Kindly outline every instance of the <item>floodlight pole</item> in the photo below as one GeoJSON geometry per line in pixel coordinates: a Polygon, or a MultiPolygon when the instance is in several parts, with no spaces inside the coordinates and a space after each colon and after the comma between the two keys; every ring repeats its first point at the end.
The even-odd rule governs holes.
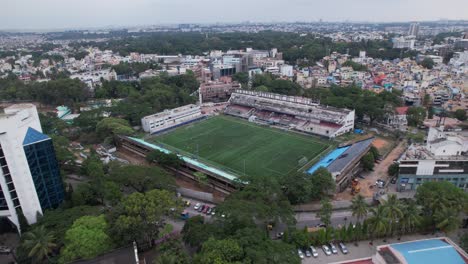
{"type": "Polygon", "coordinates": [[[245,159],[244,160],[244,177],[246,175],[245,170],[246,166],[245,159]]]}

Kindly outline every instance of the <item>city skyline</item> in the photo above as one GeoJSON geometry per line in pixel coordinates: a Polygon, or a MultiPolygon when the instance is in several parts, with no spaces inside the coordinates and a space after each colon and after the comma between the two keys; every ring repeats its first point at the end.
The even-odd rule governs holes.
{"type": "Polygon", "coordinates": [[[391,1],[381,0],[377,1],[369,0],[348,1],[344,0],[321,1],[291,0],[285,5],[278,1],[273,2],[264,0],[259,0],[252,3],[246,0],[239,0],[236,5],[221,5],[213,0],[202,0],[194,2],[188,2],[184,0],[165,1],[157,0],[139,0],[135,1],[121,0],[104,0],[96,2],[91,0],[85,0],[78,2],[67,2],[55,0],[36,1],[28,0],[21,0],[2,4],[9,11],[0,18],[0,30],[42,30],[116,27],[187,23],[235,23],[244,21],[257,22],[290,22],[299,21],[312,22],[321,20],[331,22],[351,21],[356,22],[383,22],[437,21],[442,19],[457,20],[468,19],[467,13],[463,11],[468,9],[468,1],[462,0],[446,0],[442,6],[438,0],[413,0],[409,3],[402,0],[391,1]]]}

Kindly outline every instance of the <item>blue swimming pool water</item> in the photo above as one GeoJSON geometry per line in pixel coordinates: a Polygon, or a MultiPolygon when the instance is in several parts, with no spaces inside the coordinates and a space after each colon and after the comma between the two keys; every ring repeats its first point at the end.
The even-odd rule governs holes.
{"type": "Polygon", "coordinates": [[[389,246],[400,252],[406,260],[408,264],[439,264],[443,263],[458,264],[466,264],[462,258],[453,246],[439,239],[433,239],[429,240],[417,241],[412,242],[397,244],[393,244],[389,246]]]}

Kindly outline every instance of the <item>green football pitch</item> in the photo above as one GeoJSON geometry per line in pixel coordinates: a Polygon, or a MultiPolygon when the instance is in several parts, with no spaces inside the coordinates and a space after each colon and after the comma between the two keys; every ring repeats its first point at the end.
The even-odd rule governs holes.
{"type": "Polygon", "coordinates": [[[166,148],[187,156],[197,158],[201,161],[218,168],[240,175],[272,175],[276,176],[285,175],[299,169],[313,160],[330,146],[329,142],[313,137],[254,124],[237,118],[225,116],[217,116],[183,126],[148,140],[166,148]]]}

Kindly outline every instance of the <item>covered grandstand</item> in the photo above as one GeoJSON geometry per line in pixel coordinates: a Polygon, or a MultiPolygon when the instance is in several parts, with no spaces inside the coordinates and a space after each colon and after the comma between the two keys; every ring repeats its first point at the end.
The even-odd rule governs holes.
{"type": "MultiPolygon", "coordinates": [[[[180,174],[193,180],[195,180],[193,173],[198,171],[207,175],[209,183],[217,190],[224,193],[229,193],[235,190],[234,182],[237,178],[237,175],[232,174],[216,168],[209,166],[189,157],[178,155],[185,162],[184,167],[178,170],[180,174]]],[[[119,136],[118,141],[118,147],[124,149],[141,157],[145,158],[147,154],[154,150],[160,151],[164,153],[171,153],[171,151],[151,143],[147,142],[142,139],[124,136],[119,136]]]]}
{"type": "Polygon", "coordinates": [[[359,141],[347,146],[340,147],[332,151],[324,157],[317,163],[309,169],[308,168],[307,173],[312,174],[319,168],[322,167],[326,168],[332,175],[336,182],[337,191],[342,191],[348,187],[350,181],[360,172],[360,159],[370,150],[374,137],[359,141]]]}
{"type": "Polygon", "coordinates": [[[344,109],[340,109],[321,105],[317,102],[308,98],[282,95],[271,93],[241,90],[237,90],[230,95],[229,104],[225,110],[225,114],[243,118],[253,122],[279,126],[303,132],[319,135],[329,138],[333,138],[353,130],[354,128],[354,118],[355,114],[354,110],[344,109]]]}

